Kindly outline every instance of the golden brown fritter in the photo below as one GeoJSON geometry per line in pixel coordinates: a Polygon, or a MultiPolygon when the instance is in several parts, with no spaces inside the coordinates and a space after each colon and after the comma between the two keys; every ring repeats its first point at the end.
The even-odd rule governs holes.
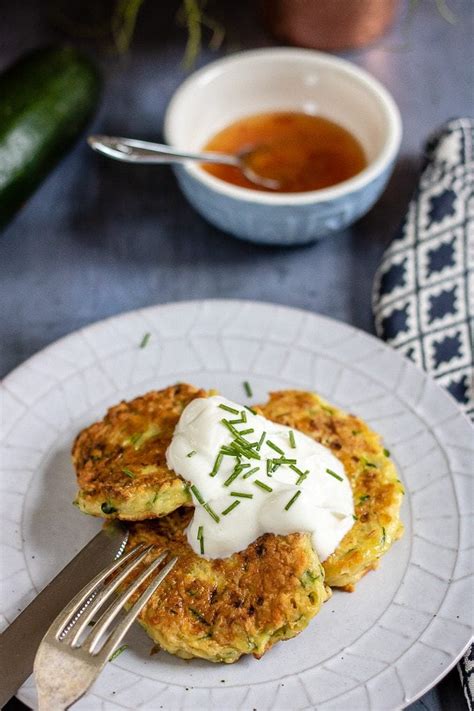
{"type": "Polygon", "coordinates": [[[91,425],[80,433],[75,441],[72,452],[79,488],[75,503],[83,512],[97,516],[127,520],[140,520],[162,516],[183,505],[191,505],[192,501],[184,481],[166,466],[166,451],[182,411],[192,399],[208,396],[205,391],[186,384],[178,384],[159,391],[153,391],[128,402],[123,402],[109,409],[104,419],[91,425]]]}
{"type": "Polygon", "coordinates": [[[164,549],[179,557],[177,564],[154,594],[140,615],[139,621],[156,644],[171,653],[183,658],[200,657],[210,661],[232,663],[244,654],[252,654],[258,659],[277,641],[291,638],[304,629],[329,595],[324,583],[323,570],[312,547],[309,534],[293,534],[283,537],[267,533],[242,551],[224,559],[209,560],[194,553],[186,540],[185,529],[193,515],[191,509],[181,509],[163,518],[130,525],[129,549],[141,542],[156,545],[147,558],[148,563],[164,549]]]}
{"type": "Polygon", "coordinates": [[[353,491],[355,510],[357,519],[336,550],[323,564],[328,585],[352,590],[355,583],[368,571],[377,567],[379,559],[403,533],[403,525],[398,518],[404,490],[388,451],[383,448],[380,437],[360,419],[329,404],[313,393],[289,390],[271,393],[269,401],[256,409],[269,419],[299,430],[329,448],[343,463],[353,491]]]}

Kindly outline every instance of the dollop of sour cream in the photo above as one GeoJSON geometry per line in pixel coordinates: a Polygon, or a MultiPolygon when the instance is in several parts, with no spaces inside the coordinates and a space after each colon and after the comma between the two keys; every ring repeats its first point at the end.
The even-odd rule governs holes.
{"type": "Polygon", "coordinates": [[[351,488],[342,463],[325,447],[298,431],[272,422],[238,404],[219,396],[193,399],[183,411],[167,451],[167,465],[188,482],[195,506],[194,516],[187,530],[187,540],[195,552],[209,558],[224,558],[244,549],[264,533],[287,534],[298,532],[311,533],[313,546],[322,562],[332,553],[353,524],[354,507],[351,488]]]}

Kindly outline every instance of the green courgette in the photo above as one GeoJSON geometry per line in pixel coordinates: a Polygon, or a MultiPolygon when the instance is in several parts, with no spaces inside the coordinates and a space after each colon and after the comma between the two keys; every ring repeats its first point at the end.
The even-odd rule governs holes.
{"type": "Polygon", "coordinates": [[[0,228],[8,222],[77,138],[93,114],[97,106],[101,87],[101,80],[96,68],[89,59],[72,47],[42,47],[26,55],[7,69],[0,76],[0,228]]]}

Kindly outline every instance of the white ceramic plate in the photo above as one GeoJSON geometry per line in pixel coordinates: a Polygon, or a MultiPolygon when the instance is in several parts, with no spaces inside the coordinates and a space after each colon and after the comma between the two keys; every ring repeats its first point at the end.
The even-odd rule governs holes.
{"type": "MultiPolygon", "coordinates": [[[[5,626],[99,529],[100,521],[83,515],[70,505],[76,488],[69,454],[74,434],[118,401],[180,380],[218,389],[227,397],[247,403],[241,382],[248,379],[254,391],[253,402],[264,401],[269,390],[287,388],[313,389],[337,405],[357,413],[385,437],[407,489],[402,515],[407,532],[384,558],[379,570],[364,577],[353,594],[337,592],[303,633],[295,639],[279,644],[258,662],[250,656],[229,667],[196,660],[185,662],[162,652],[150,658],[151,642],[138,626],[129,636],[129,648],[108,666],[87,697],[78,703],[76,709],[110,709],[264,711],[394,709],[407,705],[436,683],[459,657],[470,639],[470,558],[472,517],[470,489],[474,451],[473,429],[450,398],[417,368],[375,339],[342,323],[291,308],[240,301],[201,301],[153,307],[100,322],[64,338],[30,359],[4,380],[5,437],[2,464],[0,508],[3,525],[0,612],[5,626]],[[145,332],[152,334],[146,348],[138,347],[145,332]]],[[[31,679],[19,692],[20,699],[34,707],[35,696],[31,679]]]]}

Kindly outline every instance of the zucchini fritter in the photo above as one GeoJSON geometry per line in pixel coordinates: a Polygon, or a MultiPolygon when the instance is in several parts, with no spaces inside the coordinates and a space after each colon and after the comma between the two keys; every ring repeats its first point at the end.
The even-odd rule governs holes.
{"type": "Polygon", "coordinates": [[[355,583],[368,571],[377,567],[379,559],[403,533],[403,526],[398,517],[404,490],[388,451],[384,449],[379,436],[360,419],[329,404],[313,393],[289,390],[271,393],[269,401],[256,409],[269,419],[299,430],[329,448],[343,463],[352,488],[357,519],[336,550],[323,564],[326,573],[325,582],[332,587],[339,587],[352,591],[355,583]]]}
{"type": "MultiPolygon", "coordinates": [[[[156,545],[145,561],[148,563],[165,549],[178,556],[178,562],[151,598],[137,619],[157,645],[169,652],[185,659],[199,657],[214,662],[233,663],[243,654],[250,654],[259,659],[275,642],[293,637],[303,630],[330,594],[324,583],[324,572],[312,547],[309,534],[292,534],[285,537],[267,533],[242,551],[224,559],[206,559],[195,554],[186,540],[185,529],[193,515],[191,509],[181,509],[163,518],[153,521],[131,524],[127,550],[141,542],[156,545]]],[[[136,601],[138,594],[130,599],[129,605],[136,601]]],[[[133,574],[139,575],[141,568],[133,574]]]]}
{"type": "Polygon", "coordinates": [[[182,411],[193,398],[208,396],[205,391],[186,384],[178,384],[159,391],[152,391],[129,402],[123,402],[109,409],[104,419],[84,429],[75,440],[72,452],[79,488],[75,503],[83,512],[97,516],[127,520],[140,520],[162,516],[184,505],[191,505],[192,501],[184,481],[166,466],[166,451],[182,411]]]}

